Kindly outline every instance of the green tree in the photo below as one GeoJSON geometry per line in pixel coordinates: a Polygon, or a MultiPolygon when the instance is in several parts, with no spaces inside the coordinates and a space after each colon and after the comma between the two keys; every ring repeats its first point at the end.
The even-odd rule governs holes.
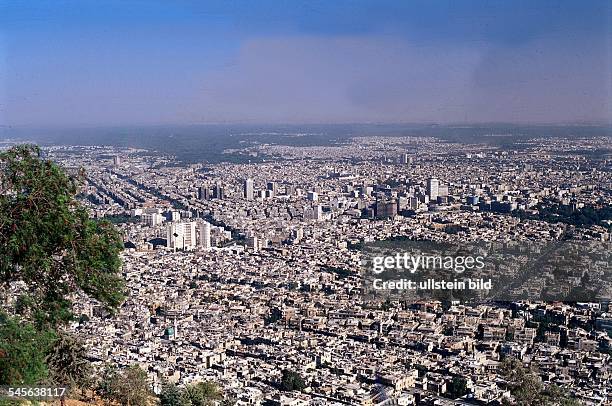
{"type": "Polygon", "coordinates": [[[303,378],[297,372],[288,370],[283,370],[282,374],[281,383],[281,389],[284,391],[292,391],[296,390],[299,391],[303,390],[306,386],[303,378]]]}
{"type": "Polygon", "coordinates": [[[120,265],[119,253],[123,246],[119,233],[109,222],[90,220],[87,210],[76,199],[80,178],[68,176],[62,168],[49,160],[42,159],[39,147],[30,145],[20,145],[0,154],[0,283],[6,285],[15,281],[25,281],[30,298],[20,303],[22,313],[27,313],[22,305],[27,304],[31,307],[32,316],[39,324],[53,326],[71,319],[71,304],[67,296],[76,291],[81,291],[112,309],[117,307],[124,298],[124,284],[119,275],[120,265]]]}
{"type": "Polygon", "coordinates": [[[523,406],[527,406],[536,404],[544,406],[573,406],[579,404],[565,391],[561,388],[555,385],[551,385],[545,387],[540,378],[532,369],[523,367],[522,363],[517,359],[509,357],[504,360],[501,365],[500,372],[501,376],[506,380],[511,393],[514,398],[514,402],[505,402],[508,404],[523,406]]]}
{"type": "Polygon", "coordinates": [[[515,400],[515,404],[520,405],[530,405],[534,400],[538,400],[543,389],[541,381],[534,371],[524,367],[520,361],[511,357],[507,357],[502,363],[500,369],[500,374],[504,377],[508,384],[509,389],[515,400]]]}
{"type": "Polygon", "coordinates": [[[166,382],[162,386],[162,390],[158,396],[161,406],[191,406],[192,404],[190,400],[187,397],[184,390],[181,389],[174,384],[166,382]]]}
{"type": "Polygon", "coordinates": [[[219,399],[221,396],[221,392],[218,386],[213,382],[207,381],[203,381],[205,382],[200,382],[194,385],[206,399],[219,399]]]}
{"type": "Polygon", "coordinates": [[[98,384],[96,390],[97,395],[108,403],[112,402],[114,395],[114,387],[115,383],[118,379],[118,372],[117,368],[113,365],[107,364],[102,370],[98,377],[98,384]]]}
{"type": "Polygon", "coordinates": [[[564,390],[560,387],[554,384],[548,386],[543,392],[544,404],[548,405],[571,406],[579,406],[580,404],[577,400],[573,398],[564,390]]]}
{"type": "Polygon", "coordinates": [[[27,318],[30,314],[30,309],[32,308],[33,302],[30,296],[26,294],[23,294],[18,296],[15,302],[14,311],[16,315],[22,316],[27,318]]]}
{"type": "Polygon", "coordinates": [[[88,389],[92,384],[92,378],[93,370],[91,364],[87,358],[87,351],[80,341],[73,336],[62,333],[55,342],[49,355],[47,356],[46,361],[51,373],[50,376],[52,381],[57,385],[67,386],[71,389],[88,389]]]}
{"type": "Polygon", "coordinates": [[[22,322],[0,313],[0,385],[33,385],[45,383],[49,377],[49,370],[45,358],[50,351],[57,337],[52,330],[38,330],[31,324],[22,322]]]}
{"type": "Polygon", "coordinates": [[[207,406],[212,405],[214,401],[222,399],[222,394],[220,388],[214,383],[209,381],[205,381],[195,384],[186,386],[185,391],[185,397],[189,400],[191,405],[196,406],[207,406]]]}
{"type": "Polygon", "coordinates": [[[447,397],[454,399],[460,398],[468,393],[467,382],[466,378],[458,377],[453,377],[452,381],[448,385],[447,397]]]}
{"type": "Polygon", "coordinates": [[[146,406],[150,404],[150,399],[151,393],[146,372],[136,365],[133,365],[120,372],[112,366],[107,367],[103,372],[97,392],[107,403],[117,402],[122,405],[131,406],[146,406]]]}

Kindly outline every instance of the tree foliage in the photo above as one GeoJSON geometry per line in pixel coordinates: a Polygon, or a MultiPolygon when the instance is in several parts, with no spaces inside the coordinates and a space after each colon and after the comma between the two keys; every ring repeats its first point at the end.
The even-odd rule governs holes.
{"type": "Polygon", "coordinates": [[[284,391],[295,391],[293,390],[300,391],[305,389],[306,385],[301,375],[294,371],[287,370],[283,370],[281,380],[281,389],[284,391]]]}
{"type": "Polygon", "coordinates": [[[86,357],[86,351],[81,342],[72,336],[49,329],[39,329],[32,324],[0,313],[0,384],[7,385],[47,385],[66,386],[72,389],[86,389],[91,386],[92,370],[90,362],[86,357]]]}
{"type": "Polygon", "coordinates": [[[185,398],[181,389],[174,384],[168,383],[167,382],[163,384],[160,394],[158,396],[161,406],[191,406],[191,403],[185,398]]]}
{"type": "Polygon", "coordinates": [[[72,336],[64,333],[61,333],[55,342],[51,351],[47,357],[46,361],[50,370],[50,376],[53,383],[57,385],[66,386],[72,389],[85,389],[91,386],[93,370],[91,364],[87,358],[87,352],[82,343],[72,336]]]}
{"type": "Polygon", "coordinates": [[[213,405],[215,401],[219,401],[223,398],[222,393],[218,386],[212,382],[207,381],[189,385],[179,389],[175,384],[165,383],[159,396],[161,406],[209,406],[213,405]]]}
{"type": "Polygon", "coordinates": [[[103,371],[97,393],[105,400],[110,403],[116,402],[122,405],[133,406],[146,406],[150,404],[151,393],[146,372],[137,365],[133,365],[120,371],[113,367],[109,366],[103,371]]]}
{"type": "Polygon", "coordinates": [[[49,378],[49,370],[45,358],[52,348],[57,337],[52,330],[38,330],[31,324],[21,322],[0,313],[0,385],[33,385],[45,383],[49,378]]]}
{"type": "Polygon", "coordinates": [[[501,365],[500,373],[507,382],[514,401],[508,404],[523,406],[527,406],[536,404],[544,406],[573,406],[579,404],[565,391],[561,388],[555,385],[544,386],[539,376],[531,369],[523,367],[522,363],[518,360],[514,358],[506,358],[501,365]]]}
{"type": "Polygon", "coordinates": [[[459,398],[467,394],[469,391],[467,387],[467,382],[466,378],[455,376],[449,384],[446,396],[450,398],[455,399],[459,398]]]}
{"type": "Polygon", "coordinates": [[[42,324],[54,325],[68,321],[71,317],[69,295],[76,291],[81,291],[112,309],[117,307],[123,299],[124,284],[118,273],[120,269],[120,260],[118,255],[122,248],[121,236],[109,222],[90,220],[87,210],[76,199],[80,178],[70,176],[58,165],[42,158],[38,146],[20,145],[0,154],[0,282],[7,286],[10,282],[23,281],[27,287],[28,296],[20,302],[22,313],[27,314],[26,303],[31,311],[29,315],[42,324]]]}
{"type": "Polygon", "coordinates": [[[186,388],[186,393],[187,397],[191,402],[192,406],[207,406],[213,404],[213,401],[222,399],[222,394],[219,388],[215,383],[209,381],[205,381],[192,385],[188,385],[186,388]]]}

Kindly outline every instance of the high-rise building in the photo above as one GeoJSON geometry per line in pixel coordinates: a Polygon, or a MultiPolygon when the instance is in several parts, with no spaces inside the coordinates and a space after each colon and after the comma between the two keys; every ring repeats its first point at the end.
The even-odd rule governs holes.
{"type": "Polygon", "coordinates": [[[427,180],[427,194],[429,198],[430,202],[436,202],[439,194],[439,180],[435,178],[432,177],[427,180]]]}
{"type": "Polygon", "coordinates": [[[295,229],[293,233],[294,235],[294,241],[297,242],[301,241],[302,240],[304,235],[304,231],[302,227],[295,229]]]}
{"type": "Polygon", "coordinates": [[[196,222],[181,222],[179,223],[172,223],[167,226],[167,247],[173,249],[193,250],[196,245],[196,222]]]}
{"type": "Polygon", "coordinates": [[[164,217],[161,214],[157,213],[146,213],[141,215],[141,222],[148,225],[152,227],[156,226],[160,224],[164,221],[164,217]]]}
{"type": "Polygon", "coordinates": [[[360,190],[361,194],[362,197],[366,197],[371,196],[371,195],[373,191],[373,187],[363,185],[365,186],[361,186],[360,190]]]}
{"type": "Polygon", "coordinates": [[[438,190],[438,196],[441,197],[447,197],[449,194],[449,186],[446,184],[442,185],[439,185],[438,190]]]}
{"type": "Polygon", "coordinates": [[[405,153],[401,155],[400,159],[400,163],[403,164],[411,164],[412,162],[412,157],[411,157],[406,153],[405,153]]]}
{"type": "Polygon", "coordinates": [[[268,182],[267,184],[267,188],[270,192],[271,190],[271,196],[276,196],[277,194],[277,183],[275,182],[268,182]]]}
{"type": "Polygon", "coordinates": [[[254,187],[253,180],[249,178],[245,180],[244,185],[244,196],[246,200],[253,200],[254,196],[254,187]]]}
{"type": "Polygon", "coordinates": [[[210,197],[210,190],[208,186],[200,186],[198,189],[198,199],[203,200],[208,200],[210,197]]]}
{"type": "Polygon", "coordinates": [[[115,155],[113,158],[113,165],[116,166],[120,166],[121,164],[121,157],[119,155],[115,155]]]}
{"type": "Polygon", "coordinates": [[[383,219],[394,218],[397,214],[397,202],[394,198],[390,200],[377,200],[377,201],[374,207],[374,213],[377,218],[383,219]]]}
{"type": "Polygon", "coordinates": [[[209,250],[211,247],[211,227],[210,223],[206,222],[203,222],[199,224],[199,232],[200,236],[199,245],[205,250],[209,250]]]}
{"type": "Polygon", "coordinates": [[[318,201],[318,193],[314,191],[309,191],[307,197],[309,201],[318,201]]]}
{"type": "Polygon", "coordinates": [[[252,235],[246,238],[246,243],[247,247],[253,250],[253,252],[257,252],[259,248],[259,243],[258,238],[254,235],[252,235]]]}
{"type": "Polygon", "coordinates": [[[223,188],[221,184],[221,182],[216,182],[214,189],[214,198],[219,199],[224,199],[225,197],[224,189],[223,188]]]}

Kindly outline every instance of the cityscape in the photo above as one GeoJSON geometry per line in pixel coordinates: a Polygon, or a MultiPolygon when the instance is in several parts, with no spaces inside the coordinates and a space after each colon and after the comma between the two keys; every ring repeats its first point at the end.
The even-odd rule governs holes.
{"type": "Polygon", "coordinates": [[[0,0],[0,405],[119,406],[461,406],[604,406],[612,404],[612,4],[608,1],[395,1],[166,1],[106,0],[90,2],[0,0]]]}
{"type": "Polygon", "coordinates": [[[110,219],[121,229],[125,247],[121,257],[130,295],[112,319],[94,300],[77,300],[75,314],[84,315],[69,328],[87,344],[91,358],[121,366],[142,365],[157,392],[165,380],[185,384],[202,380],[216,381],[227,395],[243,404],[386,404],[372,388],[382,384],[387,398],[402,404],[494,404],[509,396],[498,373],[503,357],[512,356],[537,370],[546,383],[566,387],[581,404],[604,404],[609,401],[612,318],[609,307],[612,288],[609,259],[600,265],[605,282],[597,297],[574,303],[533,301],[468,303],[435,300],[378,302],[364,300],[360,244],[403,237],[413,240],[468,242],[479,241],[573,241],[610,243],[610,156],[585,157],[610,146],[610,136],[581,139],[536,138],[511,149],[443,142],[430,137],[358,137],[342,146],[301,147],[263,144],[227,153],[268,157],[259,163],[181,164],[169,156],[128,148],[68,146],[48,147],[47,156],[70,170],[82,167],[87,175],[80,196],[95,217],[110,219]],[[303,377],[306,387],[299,393],[283,391],[277,387],[283,370],[295,371],[303,377]],[[465,378],[468,390],[463,396],[448,397],[455,378],[465,378]],[[545,208],[565,209],[568,217],[540,218],[545,208]],[[600,221],[575,216],[588,209],[608,215],[600,221]]]}

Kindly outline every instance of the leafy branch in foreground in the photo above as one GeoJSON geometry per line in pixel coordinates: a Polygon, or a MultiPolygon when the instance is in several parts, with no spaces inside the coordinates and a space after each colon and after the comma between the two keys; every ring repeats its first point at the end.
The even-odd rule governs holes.
{"type": "Polygon", "coordinates": [[[11,282],[23,281],[27,289],[27,297],[19,302],[22,314],[34,319],[40,326],[47,325],[54,326],[68,321],[72,318],[70,296],[74,292],[81,291],[105,305],[110,309],[116,308],[124,298],[124,283],[119,274],[121,264],[119,254],[122,248],[121,236],[111,223],[90,219],[87,210],[76,200],[79,184],[77,178],[71,177],[58,165],[42,158],[39,147],[28,145],[19,145],[0,154],[0,281],[6,289],[11,282]]]}
{"type": "Polygon", "coordinates": [[[50,352],[57,337],[56,333],[51,330],[37,330],[33,325],[26,323],[21,323],[17,320],[0,313],[0,385],[16,384],[23,385],[31,385],[40,384],[48,380],[50,374],[46,360],[46,356],[50,352]]]}

